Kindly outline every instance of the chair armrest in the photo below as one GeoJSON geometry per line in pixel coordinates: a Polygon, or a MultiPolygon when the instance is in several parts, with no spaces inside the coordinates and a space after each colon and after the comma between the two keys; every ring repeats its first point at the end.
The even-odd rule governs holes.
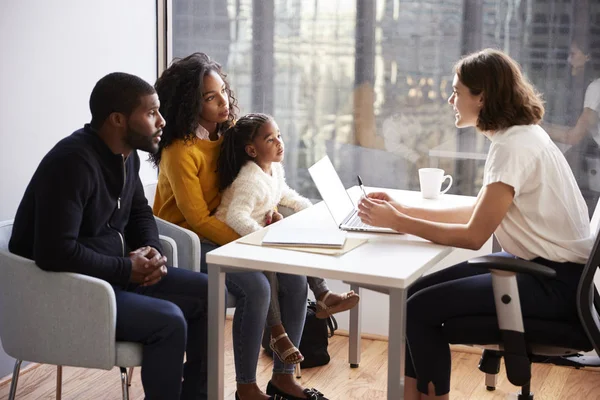
{"type": "Polygon", "coordinates": [[[517,386],[522,386],[528,383],[531,377],[530,363],[524,337],[524,328],[516,273],[524,273],[541,277],[555,277],[556,273],[553,269],[530,261],[496,256],[483,256],[468,261],[469,265],[489,269],[491,273],[496,312],[504,350],[504,357],[507,376],[510,382],[517,386]]]}
{"type": "Polygon", "coordinates": [[[159,239],[161,244],[162,250],[162,255],[167,257],[167,265],[174,267],[178,267],[178,256],[177,245],[174,239],[163,235],[159,235],[159,239]]]}
{"type": "Polygon", "coordinates": [[[185,269],[200,272],[200,267],[201,245],[199,238],[195,233],[191,231],[157,217],[155,217],[159,232],[159,234],[172,238],[177,243],[177,259],[178,257],[177,267],[185,269]]]}
{"type": "Polygon", "coordinates": [[[476,267],[480,267],[489,269],[520,273],[525,273],[541,277],[547,277],[552,278],[556,277],[556,271],[546,266],[529,261],[497,256],[485,256],[472,259],[468,261],[469,265],[476,267]]]}
{"type": "Polygon", "coordinates": [[[105,281],[82,274],[49,272],[41,270],[33,261],[17,256],[6,251],[0,251],[0,337],[6,353],[17,359],[50,364],[92,368],[110,369],[114,366],[116,354],[115,345],[116,305],[114,291],[110,284],[105,281]]]}

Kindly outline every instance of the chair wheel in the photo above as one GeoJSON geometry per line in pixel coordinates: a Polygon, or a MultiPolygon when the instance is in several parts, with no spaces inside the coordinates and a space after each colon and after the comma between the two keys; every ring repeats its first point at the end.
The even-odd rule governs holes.
{"type": "Polygon", "coordinates": [[[350,366],[352,368],[358,368],[359,366],[359,364],[355,364],[351,363],[350,366]]]}
{"type": "Polygon", "coordinates": [[[496,387],[492,386],[486,386],[486,390],[489,391],[495,391],[496,389],[496,387]]]}
{"type": "Polygon", "coordinates": [[[520,400],[534,400],[534,397],[532,393],[531,393],[528,395],[518,394],[517,399],[520,400]]]}

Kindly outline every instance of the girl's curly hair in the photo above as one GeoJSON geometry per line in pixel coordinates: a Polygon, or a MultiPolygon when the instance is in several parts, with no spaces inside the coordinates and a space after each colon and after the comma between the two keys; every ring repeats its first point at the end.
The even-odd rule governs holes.
{"type": "Polygon", "coordinates": [[[182,59],[175,59],[172,63],[162,74],[155,83],[155,88],[161,103],[159,110],[166,122],[159,145],[158,151],[150,155],[150,159],[157,168],[160,164],[162,151],[177,139],[181,139],[185,142],[191,140],[195,137],[195,132],[199,125],[203,102],[203,80],[206,75],[213,71],[217,73],[223,79],[229,100],[229,111],[228,121],[220,125],[219,130],[225,130],[232,126],[239,110],[237,106],[237,100],[226,79],[226,74],[221,70],[221,65],[204,53],[196,52],[182,59]]]}
{"type": "Polygon", "coordinates": [[[246,146],[253,143],[257,133],[263,125],[269,121],[273,120],[272,116],[260,113],[252,113],[243,116],[231,127],[223,134],[224,138],[222,143],[217,166],[217,171],[219,178],[219,189],[223,190],[230,186],[233,182],[246,162],[253,162],[253,158],[246,153],[246,146]]]}

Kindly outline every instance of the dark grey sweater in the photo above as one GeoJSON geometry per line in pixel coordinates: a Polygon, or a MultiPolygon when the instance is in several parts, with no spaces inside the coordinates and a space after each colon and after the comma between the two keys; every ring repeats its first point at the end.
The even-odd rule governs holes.
{"type": "Polygon", "coordinates": [[[155,219],[145,197],[139,176],[140,160],[135,150],[125,161],[121,155],[115,155],[88,124],[61,141],[43,158],[28,186],[16,214],[9,250],[13,253],[34,260],[39,267],[45,270],[74,272],[96,277],[118,286],[125,287],[129,282],[131,271],[131,262],[127,255],[128,250],[148,245],[161,251],[155,219]]]}

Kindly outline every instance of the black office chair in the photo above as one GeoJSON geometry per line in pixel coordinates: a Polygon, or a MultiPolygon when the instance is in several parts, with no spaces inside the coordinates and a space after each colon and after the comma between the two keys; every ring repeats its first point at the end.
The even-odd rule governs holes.
{"type": "Polygon", "coordinates": [[[578,320],[570,321],[558,321],[523,318],[521,314],[516,273],[525,273],[541,277],[554,277],[556,272],[548,267],[528,261],[492,256],[479,257],[469,261],[471,266],[491,269],[494,294],[498,318],[476,316],[455,318],[445,322],[444,331],[450,343],[474,345],[485,349],[482,356],[479,367],[486,375],[486,385],[489,390],[494,390],[501,358],[504,357],[507,376],[511,383],[522,388],[518,400],[533,400],[533,395],[530,391],[531,362],[542,362],[579,368],[587,366],[600,366],[600,358],[596,356],[584,356],[580,353],[594,350],[600,355],[600,298],[594,284],[594,276],[600,265],[600,235],[597,235],[595,243],[580,280],[577,293],[578,320]]]}

